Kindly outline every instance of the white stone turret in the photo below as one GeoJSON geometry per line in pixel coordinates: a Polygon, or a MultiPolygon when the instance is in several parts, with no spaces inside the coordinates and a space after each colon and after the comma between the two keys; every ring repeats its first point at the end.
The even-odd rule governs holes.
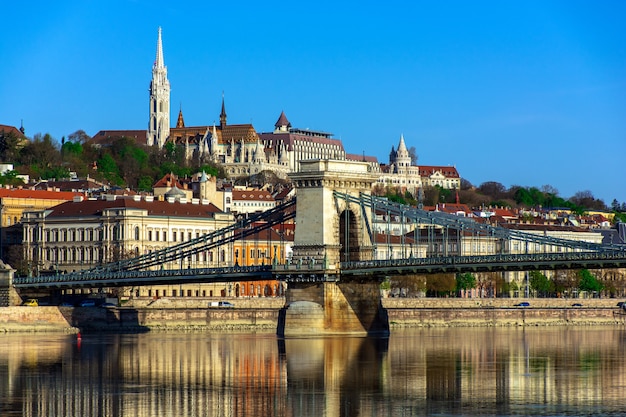
{"type": "Polygon", "coordinates": [[[403,135],[402,133],[401,136],[397,151],[396,150],[395,161],[397,168],[405,168],[411,166],[411,158],[409,153],[406,147],[403,135]]]}
{"type": "Polygon", "coordinates": [[[152,78],[149,90],[150,95],[149,112],[149,124],[147,134],[147,145],[162,148],[170,134],[170,84],[167,78],[167,69],[164,63],[162,44],[161,28],[159,27],[155,62],[152,69],[152,78]]]}

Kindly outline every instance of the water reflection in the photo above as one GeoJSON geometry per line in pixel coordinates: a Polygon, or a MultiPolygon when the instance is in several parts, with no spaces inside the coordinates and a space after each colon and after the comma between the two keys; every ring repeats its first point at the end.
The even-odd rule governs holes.
{"type": "Polygon", "coordinates": [[[460,415],[555,415],[622,414],[626,379],[623,362],[626,344],[625,331],[622,327],[607,328],[461,329],[439,329],[395,331],[389,339],[346,338],[295,339],[277,340],[274,335],[198,334],[84,335],[79,344],[74,335],[3,335],[0,339],[0,416],[247,416],[299,416],[460,415]]]}

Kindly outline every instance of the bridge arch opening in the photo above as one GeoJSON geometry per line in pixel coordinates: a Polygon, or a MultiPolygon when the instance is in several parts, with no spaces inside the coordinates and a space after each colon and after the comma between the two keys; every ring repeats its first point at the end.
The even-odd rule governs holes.
{"type": "Polygon", "coordinates": [[[357,217],[354,212],[346,208],[339,216],[339,240],[341,247],[341,251],[340,258],[341,262],[348,262],[360,260],[359,229],[357,223],[357,217]]]}

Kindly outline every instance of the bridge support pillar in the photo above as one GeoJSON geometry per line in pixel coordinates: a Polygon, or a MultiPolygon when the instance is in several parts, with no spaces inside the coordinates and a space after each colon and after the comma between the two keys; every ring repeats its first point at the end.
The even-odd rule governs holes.
{"type": "Polygon", "coordinates": [[[294,337],[328,335],[389,335],[389,324],[386,310],[382,307],[380,291],[380,281],[334,281],[326,280],[322,282],[290,282],[286,294],[286,307],[281,311],[277,335],[285,337],[294,337]]]}
{"type": "Polygon", "coordinates": [[[0,260],[0,307],[5,307],[14,305],[18,305],[21,303],[21,299],[16,291],[13,287],[12,283],[13,277],[15,270],[0,260]]]}

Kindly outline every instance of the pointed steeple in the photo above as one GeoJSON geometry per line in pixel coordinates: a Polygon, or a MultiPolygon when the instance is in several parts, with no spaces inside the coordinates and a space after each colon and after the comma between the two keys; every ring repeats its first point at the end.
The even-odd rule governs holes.
{"type": "Polygon", "coordinates": [[[156,56],[154,66],[156,68],[163,68],[164,66],[164,62],[162,44],[161,27],[159,27],[158,30],[158,38],[157,43],[156,56]]]}
{"type": "Polygon", "coordinates": [[[409,167],[411,164],[411,158],[405,143],[404,138],[402,133],[400,140],[396,153],[396,157],[395,162],[398,167],[409,167]]]}
{"type": "Polygon", "coordinates": [[[147,145],[162,148],[169,136],[170,132],[170,85],[167,76],[167,69],[164,63],[162,43],[162,32],[159,26],[156,53],[156,57],[152,69],[152,78],[149,90],[149,123],[147,133],[147,145]]]}
{"type": "Polygon", "coordinates": [[[176,127],[177,128],[184,128],[185,126],[182,110],[182,105],[179,111],[176,127]]]}
{"type": "Polygon", "coordinates": [[[391,165],[395,163],[396,157],[396,153],[395,148],[392,144],[392,147],[389,156],[389,164],[391,165]]]}
{"type": "Polygon", "coordinates": [[[275,132],[287,132],[290,127],[291,129],[291,124],[286,117],[284,111],[281,111],[280,117],[279,118],[275,124],[275,132]]]}
{"type": "Polygon", "coordinates": [[[226,125],[227,123],[227,117],[225,109],[224,94],[223,92],[222,97],[222,103],[220,117],[220,126],[222,130],[226,125]]]}
{"type": "Polygon", "coordinates": [[[407,150],[404,139],[403,134],[401,134],[400,142],[398,146],[398,153],[401,152],[406,152],[407,150]]]}

